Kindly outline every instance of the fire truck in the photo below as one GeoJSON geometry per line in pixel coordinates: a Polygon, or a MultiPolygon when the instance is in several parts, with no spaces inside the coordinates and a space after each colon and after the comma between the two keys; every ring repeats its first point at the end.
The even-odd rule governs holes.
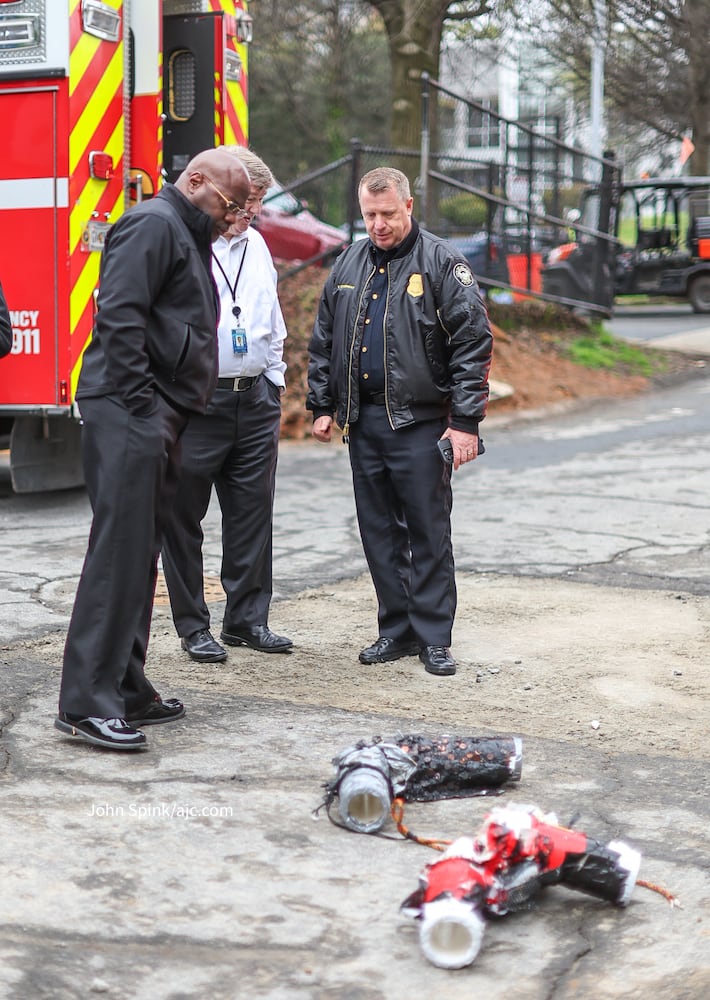
{"type": "Polygon", "coordinates": [[[91,334],[102,246],[111,224],[132,205],[154,195],[164,180],[174,181],[195,152],[225,143],[247,144],[248,48],[253,32],[246,2],[236,0],[0,0],[0,114],[4,151],[0,163],[0,278],[11,314],[14,338],[11,353],[0,362],[0,436],[9,437],[11,482],[16,493],[68,488],[81,484],[80,421],[74,399],[83,353],[91,334]]]}

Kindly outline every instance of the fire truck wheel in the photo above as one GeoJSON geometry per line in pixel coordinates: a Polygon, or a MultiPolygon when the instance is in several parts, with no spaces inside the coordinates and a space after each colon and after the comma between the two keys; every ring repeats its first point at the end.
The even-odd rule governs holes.
{"type": "Polygon", "coordinates": [[[690,285],[688,294],[689,300],[694,312],[699,313],[706,313],[710,312],[710,271],[699,274],[694,277],[690,285]]]}

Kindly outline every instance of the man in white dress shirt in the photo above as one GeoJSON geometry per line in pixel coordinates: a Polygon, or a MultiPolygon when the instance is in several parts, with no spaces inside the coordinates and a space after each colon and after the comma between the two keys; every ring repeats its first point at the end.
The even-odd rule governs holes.
{"type": "Polygon", "coordinates": [[[182,439],[182,471],[172,516],[164,535],[162,561],[175,625],[183,649],[197,662],[225,661],[228,652],[210,633],[210,618],[204,595],[201,523],[207,511],[214,484],[221,508],[223,549],[221,578],[227,601],[220,639],[229,646],[245,645],[263,652],[287,652],[293,645],[291,639],[273,633],[267,624],[272,594],[272,516],[281,410],[280,394],[285,389],[283,351],[286,330],[277,295],[277,274],[269,251],[261,235],[248,223],[257,215],[273,177],[265,163],[248,148],[226,146],[248,169],[252,188],[245,207],[250,216],[236,221],[213,245],[213,275],[222,301],[219,328],[219,376],[216,390],[205,414],[191,417],[182,439]]]}

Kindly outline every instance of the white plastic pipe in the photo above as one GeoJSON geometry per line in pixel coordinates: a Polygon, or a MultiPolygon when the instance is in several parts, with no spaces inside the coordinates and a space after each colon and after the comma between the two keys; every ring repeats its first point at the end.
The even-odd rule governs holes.
{"type": "Polygon", "coordinates": [[[383,773],[368,767],[360,767],[352,770],[343,777],[338,790],[338,806],[341,817],[346,827],[358,833],[375,833],[385,824],[390,815],[391,800],[389,783],[383,773]]]}
{"type": "Polygon", "coordinates": [[[485,925],[484,917],[468,903],[449,896],[445,896],[423,905],[420,928],[420,943],[423,954],[431,963],[440,968],[451,969],[463,968],[473,963],[480,949],[485,925]]]}

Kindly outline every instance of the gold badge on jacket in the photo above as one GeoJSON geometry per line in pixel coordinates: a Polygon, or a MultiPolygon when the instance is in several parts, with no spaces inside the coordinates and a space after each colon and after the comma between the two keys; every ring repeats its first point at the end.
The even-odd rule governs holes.
{"type": "Polygon", "coordinates": [[[421,274],[415,273],[410,276],[407,288],[407,293],[413,297],[418,297],[423,295],[423,283],[421,274]]]}

